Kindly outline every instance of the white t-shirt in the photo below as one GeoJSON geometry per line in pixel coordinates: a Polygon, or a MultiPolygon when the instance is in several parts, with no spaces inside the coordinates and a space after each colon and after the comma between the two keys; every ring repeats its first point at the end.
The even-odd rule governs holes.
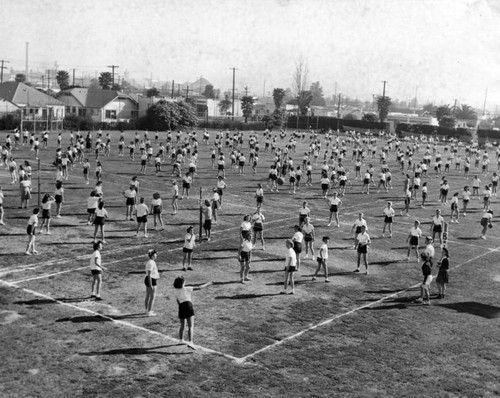
{"type": "Polygon", "coordinates": [[[369,235],[365,232],[366,233],[361,233],[357,235],[357,240],[360,245],[365,245],[371,242],[369,235]]]}
{"type": "Polygon", "coordinates": [[[193,287],[181,287],[183,288],[176,289],[174,290],[174,294],[178,304],[180,304],[184,302],[191,301],[191,294],[193,291],[193,287]]]}
{"type": "Polygon", "coordinates": [[[184,248],[190,249],[192,250],[195,246],[195,234],[188,233],[185,235],[184,242],[184,248]]]}
{"type": "Polygon", "coordinates": [[[298,243],[302,243],[303,239],[304,236],[302,232],[298,231],[293,235],[292,239],[293,241],[298,243]]]}
{"type": "Polygon", "coordinates": [[[387,208],[387,206],[384,210],[384,215],[388,217],[394,217],[395,213],[395,212],[394,208],[387,208]]]}
{"type": "Polygon", "coordinates": [[[137,205],[136,214],[137,212],[137,217],[142,217],[148,215],[149,211],[149,210],[146,204],[144,203],[139,203],[141,204],[137,205]]]}
{"type": "Polygon", "coordinates": [[[95,250],[92,254],[90,260],[90,269],[93,270],[103,270],[100,268],[101,262],[101,255],[99,251],[97,250],[95,250]]]}
{"type": "Polygon", "coordinates": [[[420,228],[416,227],[412,227],[410,230],[410,234],[411,236],[420,237],[422,234],[422,232],[420,228]]]}
{"type": "Polygon", "coordinates": [[[287,249],[287,250],[285,262],[285,267],[290,266],[296,266],[297,262],[296,254],[292,247],[287,249]]]}
{"type": "Polygon", "coordinates": [[[328,247],[326,243],[323,243],[320,248],[320,249],[318,257],[324,259],[324,260],[328,259],[328,247]]]}
{"type": "Polygon", "coordinates": [[[149,270],[151,273],[151,278],[156,279],[158,279],[160,276],[157,267],[156,262],[153,260],[151,259],[147,261],[145,265],[145,272],[147,276],[148,272],[149,270]]]}

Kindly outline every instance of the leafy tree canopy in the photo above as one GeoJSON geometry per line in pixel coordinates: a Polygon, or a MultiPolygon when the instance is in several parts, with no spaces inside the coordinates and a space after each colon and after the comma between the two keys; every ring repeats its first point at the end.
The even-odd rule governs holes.
{"type": "Polygon", "coordinates": [[[15,81],[18,82],[24,82],[22,83],[26,82],[26,75],[19,73],[15,75],[15,81]]]}
{"type": "Polygon", "coordinates": [[[379,112],[379,116],[380,122],[384,122],[386,119],[389,112],[390,107],[392,103],[392,101],[390,97],[384,96],[378,96],[377,99],[377,107],[379,112]]]}
{"type": "Polygon", "coordinates": [[[147,97],[155,97],[159,96],[160,92],[159,91],[156,87],[151,87],[153,88],[148,89],[146,93],[147,97]]]}
{"type": "Polygon", "coordinates": [[[454,116],[449,115],[447,116],[443,116],[439,121],[439,126],[449,128],[455,128],[456,124],[456,120],[454,116]]]}
{"type": "Polygon", "coordinates": [[[314,106],[325,106],[326,104],[324,97],[322,88],[320,85],[319,81],[318,81],[311,84],[310,89],[312,96],[311,105],[314,106]]]}
{"type": "Polygon", "coordinates": [[[56,80],[61,90],[65,90],[69,88],[70,87],[69,83],[70,79],[69,74],[68,72],[64,70],[61,70],[57,72],[56,76],[56,80]]]}
{"type": "Polygon", "coordinates": [[[216,95],[213,85],[209,84],[205,86],[205,89],[202,95],[207,98],[212,99],[214,99],[216,95]]]}
{"type": "Polygon", "coordinates": [[[281,106],[285,97],[285,90],[281,88],[274,88],[272,96],[274,101],[275,107],[277,109],[281,108],[281,106]]]}
{"type": "Polygon", "coordinates": [[[112,83],[112,76],[111,72],[101,72],[99,77],[98,79],[99,85],[100,85],[102,89],[107,90],[111,89],[112,83]]]}
{"type": "Polygon", "coordinates": [[[243,96],[241,99],[241,105],[243,114],[245,119],[245,123],[247,123],[248,119],[251,115],[253,110],[253,106],[254,102],[253,97],[249,96],[243,96]]]}

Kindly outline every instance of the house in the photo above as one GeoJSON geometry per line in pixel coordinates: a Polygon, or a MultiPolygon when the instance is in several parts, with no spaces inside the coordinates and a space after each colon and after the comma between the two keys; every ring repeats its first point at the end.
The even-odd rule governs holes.
{"type": "Polygon", "coordinates": [[[96,122],[107,123],[127,122],[137,119],[138,115],[138,101],[131,96],[122,92],[114,90],[106,90],[91,88],[73,88],[59,92],[58,98],[65,106],[66,111],[68,115],[74,115],[91,119],[96,122]]]}
{"type": "Polygon", "coordinates": [[[14,103],[6,99],[0,98],[0,116],[2,116],[6,114],[10,114],[20,112],[22,108],[14,103]]]}
{"type": "Polygon", "coordinates": [[[65,116],[65,107],[62,102],[21,82],[11,81],[0,84],[0,99],[7,101],[22,109],[22,123],[26,129],[28,125],[36,130],[37,124],[42,128],[52,129],[62,127],[62,122],[65,116]]]}

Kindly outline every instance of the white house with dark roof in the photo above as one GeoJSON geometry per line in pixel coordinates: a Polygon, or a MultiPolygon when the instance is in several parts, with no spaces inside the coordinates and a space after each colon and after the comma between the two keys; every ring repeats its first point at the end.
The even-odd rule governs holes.
{"type": "Polygon", "coordinates": [[[125,122],[137,119],[138,113],[138,103],[132,96],[116,90],[107,90],[87,88],[72,88],[72,89],[61,91],[58,96],[58,99],[65,104],[67,114],[90,118],[96,122],[108,123],[125,122]]]}

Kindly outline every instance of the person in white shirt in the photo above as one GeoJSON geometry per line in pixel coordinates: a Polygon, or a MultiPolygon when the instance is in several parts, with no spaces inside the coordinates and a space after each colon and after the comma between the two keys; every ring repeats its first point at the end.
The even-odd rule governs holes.
{"type": "Polygon", "coordinates": [[[38,218],[39,208],[34,208],[33,213],[30,217],[28,223],[27,230],[27,234],[29,238],[29,239],[25,254],[28,255],[34,254],[38,254],[38,251],[36,249],[36,237],[35,239],[36,232],[36,228],[38,225],[38,218]]]}
{"type": "Polygon", "coordinates": [[[294,273],[297,269],[297,257],[296,253],[293,248],[295,243],[289,238],[286,242],[286,247],[287,249],[285,261],[285,272],[284,289],[280,294],[287,294],[287,288],[289,283],[291,287],[291,294],[295,294],[294,287],[294,273]]]}
{"type": "Polygon", "coordinates": [[[371,243],[370,237],[366,231],[366,227],[364,224],[361,228],[361,232],[357,235],[356,239],[357,245],[357,269],[353,272],[360,272],[359,267],[360,269],[360,262],[362,256],[363,258],[367,276],[369,272],[368,269],[368,265],[367,256],[368,248],[371,243]]]}
{"type": "Polygon", "coordinates": [[[91,292],[92,290],[91,298],[95,298],[96,301],[101,301],[100,291],[102,282],[102,271],[106,269],[103,265],[102,267],[100,250],[102,249],[102,241],[98,241],[93,244],[93,252],[90,259],[90,266],[92,277],[91,292]]]}
{"type": "Polygon", "coordinates": [[[262,207],[258,206],[256,211],[252,217],[251,222],[252,222],[253,236],[253,245],[255,246],[257,238],[259,235],[262,246],[262,250],[265,250],[265,246],[263,234],[263,226],[265,221],[265,217],[261,212],[261,208],[262,207]]]}
{"type": "Polygon", "coordinates": [[[4,216],[4,211],[3,207],[4,195],[2,191],[2,187],[0,185],[0,225],[4,225],[4,220],[3,222],[4,216]]]}
{"type": "Polygon", "coordinates": [[[302,206],[299,210],[299,225],[302,225],[304,222],[306,218],[310,216],[310,210],[307,206],[307,201],[304,201],[302,206]]]}
{"type": "Polygon", "coordinates": [[[155,299],[157,282],[160,276],[158,270],[157,265],[155,261],[157,257],[157,252],[153,249],[149,249],[148,254],[149,259],[145,265],[145,273],[146,275],[144,281],[146,287],[145,308],[146,312],[146,316],[156,316],[157,314],[153,312],[153,307],[155,299]]]}
{"type": "Polygon", "coordinates": [[[419,241],[420,236],[421,238],[422,232],[420,228],[419,229],[420,223],[417,219],[414,223],[414,225],[410,230],[409,234],[407,238],[408,249],[407,252],[407,261],[410,261],[410,258],[411,250],[414,250],[416,255],[416,261],[418,262],[420,258],[419,255],[418,249],[419,241]]]}
{"type": "Polygon", "coordinates": [[[161,215],[163,211],[162,200],[159,192],[154,192],[152,196],[152,198],[150,208],[150,213],[153,214],[154,224],[155,230],[157,226],[157,220],[161,227],[161,231],[165,230],[164,229],[164,223],[162,219],[161,215]]]}
{"type": "Polygon", "coordinates": [[[390,202],[387,202],[387,207],[383,209],[384,219],[384,223],[383,232],[381,237],[383,238],[385,235],[386,227],[387,227],[389,234],[389,238],[393,237],[392,236],[392,228],[393,218],[395,215],[395,211],[392,206],[392,202],[388,201],[390,202]]]}
{"type": "Polygon", "coordinates": [[[205,220],[203,224],[203,229],[204,229],[207,240],[208,241],[212,240],[211,239],[211,235],[212,219],[213,211],[212,206],[209,200],[207,199],[202,202],[200,200],[200,206],[204,203],[203,211],[202,209],[204,216],[205,214],[205,220]]]}
{"type": "Polygon", "coordinates": [[[463,191],[462,194],[463,213],[464,216],[466,216],[467,212],[467,210],[470,200],[471,193],[468,186],[465,186],[463,191]]]}
{"type": "Polygon", "coordinates": [[[296,271],[299,271],[301,262],[300,261],[300,255],[302,251],[302,243],[304,239],[304,235],[302,231],[301,226],[297,225],[294,227],[295,231],[295,232],[292,238],[293,246],[293,250],[295,251],[296,255],[296,271]]]}
{"type": "Polygon", "coordinates": [[[146,206],[144,197],[140,197],[140,202],[137,206],[136,211],[137,224],[136,235],[137,238],[139,235],[139,231],[142,225],[144,232],[144,237],[148,239],[147,226],[147,217],[149,213],[149,209],[147,205],[146,206]]]}
{"type": "Polygon", "coordinates": [[[328,252],[328,247],[329,239],[331,239],[327,236],[322,237],[322,244],[319,250],[317,260],[318,265],[313,277],[312,278],[313,281],[315,281],[317,276],[321,269],[323,269],[325,278],[325,282],[331,282],[328,278],[328,270],[327,266],[328,252]]]}
{"type": "Polygon", "coordinates": [[[193,270],[192,265],[192,253],[194,249],[196,237],[193,231],[194,230],[193,226],[188,226],[184,239],[183,252],[184,253],[183,260],[183,271],[189,270],[193,270]],[[186,260],[188,266],[186,269],[186,260]]]}
{"type": "Polygon", "coordinates": [[[433,216],[431,225],[432,239],[434,242],[436,234],[438,235],[440,245],[442,246],[442,235],[444,227],[444,219],[441,215],[441,211],[437,208],[435,216],[433,216]]]}
{"type": "Polygon", "coordinates": [[[339,222],[339,218],[338,213],[339,215],[339,209],[342,203],[342,202],[339,197],[338,199],[338,194],[335,190],[332,194],[333,195],[331,199],[329,199],[330,208],[330,212],[329,221],[327,226],[330,226],[332,222],[332,218],[335,217],[335,220],[338,228],[340,227],[339,222]]]}
{"type": "Polygon", "coordinates": [[[135,188],[135,185],[130,185],[128,189],[124,191],[123,195],[126,199],[126,220],[133,220],[133,210],[136,203],[136,200],[137,192],[135,188]]]}
{"type": "Polygon", "coordinates": [[[488,228],[492,228],[493,226],[492,224],[493,212],[492,210],[488,210],[484,212],[480,221],[480,223],[482,227],[481,237],[484,241],[486,239],[486,235],[488,228]]]}
{"type": "Polygon", "coordinates": [[[240,263],[240,277],[241,283],[245,283],[247,281],[251,281],[251,279],[248,275],[250,270],[250,266],[252,253],[252,250],[254,247],[251,240],[251,235],[246,235],[243,239],[239,247],[238,252],[238,259],[240,263]]]}
{"type": "Polygon", "coordinates": [[[177,214],[178,210],[178,204],[179,188],[177,183],[174,179],[172,182],[173,187],[172,190],[172,203],[173,213],[174,215],[177,214]]]}
{"type": "Polygon", "coordinates": [[[178,306],[178,316],[180,321],[179,336],[179,340],[184,343],[184,333],[186,322],[188,327],[188,336],[187,345],[192,348],[197,349],[194,345],[194,315],[195,315],[192,303],[191,295],[194,290],[199,290],[208,286],[212,283],[210,282],[195,287],[185,286],[185,282],[184,277],[180,276],[175,279],[173,285],[175,289],[174,293],[178,306]]]}
{"type": "Polygon", "coordinates": [[[94,237],[93,241],[96,242],[97,231],[100,229],[101,233],[101,240],[103,244],[106,244],[104,230],[105,219],[107,218],[108,214],[105,208],[104,207],[104,201],[100,200],[97,207],[95,210],[95,215],[93,223],[94,225],[94,237]]]}
{"type": "Polygon", "coordinates": [[[313,260],[315,255],[314,250],[314,246],[313,248],[315,237],[315,231],[314,227],[310,222],[310,218],[306,217],[305,221],[301,228],[304,236],[305,248],[306,255],[305,256],[306,260],[309,256],[309,250],[311,253],[311,257],[313,260]]]}
{"type": "Polygon", "coordinates": [[[354,233],[354,247],[352,248],[356,248],[357,244],[357,240],[356,239],[359,233],[361,233],[361,229],[364,225],[365,229],[367,229],[367,224],[363,217],[364,216],[363,212],[358,214],[358,219],[356,219],[351,229],[351,233],[355,232],[354,233]]]}

